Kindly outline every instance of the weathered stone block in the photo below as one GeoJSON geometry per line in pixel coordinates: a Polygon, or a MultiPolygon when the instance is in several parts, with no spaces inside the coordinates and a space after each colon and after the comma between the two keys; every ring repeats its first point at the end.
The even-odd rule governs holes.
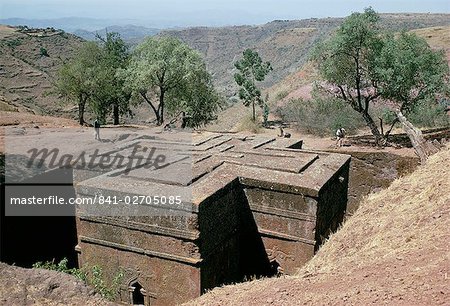
{"type": "MultiPolygon", "coordinates": [[[[341,223],[346,207],[350,156],[301,150],[301,141],[263,137],[236,137],[228,135],[214,135],[194,137],[192,142],[176,141],[176,135],[169,138],[140,139],[139,146],[154,148],[168,157],[161,168],[140,166],[131,168],[126,172],[122,169],[75,174],[77,180],[76,189],[79,196],[94,198],[101,196],[122,198],[134,196],[179,195],[181,200],[176,206],[142,203],[132,206],[120,202],[107,211],[102,207],[80,210],[77,223],[79,239],[78,248],[80,265],[102,265],[110,278],[121,269],[126,271],[120,298],[124,302],[142,301],[147,305],[171,305],[189,300],[216,286],[256,276],[268,276],[282,273],[291,274],[313,256],[325,237],[341,223]]],[[[136,143],[135,139],[133,144],[125,145],[123,149],[114,151],[116,155],[128,156],[136,143]]]]}

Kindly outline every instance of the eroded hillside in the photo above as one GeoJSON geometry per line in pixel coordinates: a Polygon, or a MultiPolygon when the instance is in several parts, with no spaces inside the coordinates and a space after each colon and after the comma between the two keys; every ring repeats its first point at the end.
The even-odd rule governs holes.
{"type": "MultiPolygon", "coordinates": [[[[325,18],[321,19],[310,19],[291,21],[275,21],[259,26],[241,26],[213,28],[209,27],[198,27],[179,30],[166,31],[162,34],[176,36],[203,54],[208,65],[209,70],[213,73],[216,84],[227,94],[232,96],[235,92],[235,87],[233,79],[233,64],[241,55],[243,50],[250,48],[256,49],[264,60],[270,61],[274,69],[268,76],[263,84],[266,87],[270,87],[287,76],[298,71],[304,64],[312,47],[319,40],[324,38],[337,28],[344,19],[338,18],[325,18]]],[[[395,30],[407,29],[408,30],[436,26],[450,25],[450,14],[381,14],[382,26],[388,29],[395,30]]]]}
{"type": "Polygon", "coordinates": [[[260,26],[242,26],[218,28],[193,28],[177,31],[170,31],[166,33],[177,37],[202,53],[206,60],[209,69],[213,74],[216,84],[228,94],[233,94],[234,89],[233,78],[233,64],[241,55],[242,51],[249,47],[257,50],[263,59],[271,62],[274,70],[267,78],[265,84],[271,84],[285,75],[298,69],[304,63],[305,55],[314,44],[317,38],[329,32],[336,27],[338,20],[332,19],[328,22],[310,20],[306,21],[276,21],[260,26]]]}
{"type": "MultiPolygon", "coordinates": [[[[312,83],[319,78],[316,70],[312,63],[309,62],[293,73],[289,74],[280,81],[269,88],[266,91],[271,93],[271,100],[279,105],[288,100],[300,98],[307,99],[311,98],[312,83]]],[[[426,40],[430,47],[436,50],[443,50],[445,53],[450,64],[450,15],[448,15],[446,21],[447,25],[414,29],[410,31],[414,33],[426,40]]]]}
{"type": "Polygon", "coordinates": [[[31,31],[0,25],[0,110],[15,111],[25,111],[34,113],[59,116],[63,115],[70,116],[71,105],[67,106],[55,95],[50,94],[52,87],[52,82],[59,67],[71,56],[73,52],[80,44],[82,40],[76,36],[52,29],[31,31]]]}
{"type": "MultiPolygon", "coordinates": [[[[314,77],[312,68],[305,65],[310,51],[317,41],[330,35],[343,20],[339,18],[324,18],[289,21],[274,21],[261,26],[200,27],[166,31],[161,35],[174,35],[202,53],[219,90],[229,96],[236,95],[236,86],[233,79],[234,69],[233,63],[238,59],[246,48],[256,49],[264,60],[270,61],[274,69],[262,85],[267,88],[272,100],[281,92],[292,93],[290,97],[309,95],[311,81],[314,77]]],[[[12,111],[16,110],[55,116],[76,117],[75,103],[63,103],[57,96],[48,94],[52,89],[52,81],[59,66],[69,58],[83,40],[65,32],[51,29],[27,32],[12,27],[0,26],[0,110],[12,111]]],[[[417,29],[434,26],[436,28],[431,33],[418,31],[419,35],[431,36],[435,44],[444,44],[439,38],[450,24],[450,14],[382,14],[382,26],[393,30],[408,29],[417,29]]],[[[138,108],[134,121],[150,120],[151,114],[143,108],[138,108]]]]}

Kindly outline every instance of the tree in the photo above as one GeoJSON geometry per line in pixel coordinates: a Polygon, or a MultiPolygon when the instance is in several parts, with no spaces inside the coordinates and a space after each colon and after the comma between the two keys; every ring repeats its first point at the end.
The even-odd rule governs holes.
{"type": "Polygon", "coordinates": [[[381,97],[394,103],[395,107],[393,110],[397,116],[394,122],[400,122],[408,135],[417,153],[423,162],[428,156],[436,150],[436,148],[424,140],[421,131],[410,123],[405,115],[409,113],[416,105],[430,99],[437,101],[440,95],[445,95],[448,88],[449,67],[444,52],[434,51],[428,46],[425,40],[412,33],[401,32],[400,36],[388,35],[383,39],[383,46],[374,58],[371,70],[373,75],[373,79],[377,80],[377,85],[378,91],[381,97]]]}
{"type": "Polygon", "coordinates": [[[40,49],[40,54],[42,58],[42,56],[45,57],[49,57],[49,55],[47,49],[41,46],[40,49]]]}
{"type": "Polygon", "coordinates": [[[266,127],[268,126],[268,120],[270,112],[270,109],[266,101],[263,106],[263,126],[266,127]]]}
{"type": "Polygon", "coordinates": [[[78,116],[80,124],[84,124],[84,115],[87,105],[94,112],[97,117],[104,121],[107,115],[113,112],[114,124],[118,124],[120,115],[129,112],[129,104],[131,93],[124,85],[124,79],[119,75],[118,71],[127,67],[129,60],[129,56],[127,47],[118,33],[107,33],[105,38],[97,36],[97,42],[87,42],[82,45],[71,60],[64,64],[58,72],[57,79],[55,84],[56,92],[71,100],[77,100],[79,112],[78,116]]]}
{"type": "Polygon", "coordinates": [[[380,33],[377,24],[379,17],[373,9],[369,8],[363,13],[354,13],[349,16],[338,29],[336,34],[330,39],[318,45],[313,53],[312,58],[317,64],[321,76],[326,82],[322,88],[349,104],[354,110],[360,113],[374,136],[377,144],[382,144],[383,136],[369,113],[371,102],[378,98],[379,94],[374,85],[376,85],[370,74],[371,61],[373,58],[373,51],[381,47],[381,42],[380,33]]]}
{"type": "Polygon", "coordinates": [[[77,101],[78,107],[78,118],[80,125],[85,124],[84,115],[87,103],[91,101],[97,86],[96,81],[96,76],[98,68],[98,64],[102,59],[101,49],[99,47],[95,42],[85,42],[75,54],[73,58],[63,65],[59,70],[57,74],[57,78],[55,84],[56,93],[68,99],[77,101]]]}
{"type": "Polygon", "coordinates": [[[256,81],[263,81],[268,73],[272,70],[271,64],[268,62],[263,62],[261,58],[257,52],[247,48],[243,53],[243,58],[234,64],[238,71],[234,76],[236,83],[240,86],[239,91],[239,98],[243,100],[243,104],[248,107],[248,106],[252,105],[252,117],[254,122],[256,119],[255,104],[257,104],[261,107],[263,107],[265,103],[261,96],[261,90],[256,85],[256,81]]]}
{"type": "Polygon", "coordinates": [[[168,106],[168,112],[173,115],[182,112],[185,116],[185,127],[195,128],[208,123],[213,120],[217,119],[216,113],[222,108],[224,100],[216,91],[212,83],[212,79],[210,75],[206,70],[205,64],[193,68],[190,75],[190,81],[184,83],[184,86],[180,87],[178,91],[170,93],[171,102],[168,106]]]}
{"type": "Polygon", "coordinates": [[[129,103],[132,94],[124,85],[125,80],[119,72],[119,70],[128,68],[129,58],[128,48],[117,32],[106,33],[105,39],[97,34],[97,38],[100,43],[100,47],[102,51],[102,56],[101,60],[98,64],[97,74],[97,78],[98,83],[95,97],[94,110],[100,118],[104,118],[107,114],[112,107],[114,125],[119,124],[119,116],[130,112],[129,103]]]}
{"type": "Polygon", "coordinates": [[[200,103],[204,108],[201,115],[206,120],[215,110],[215,93],[210,82],[210,76],[206,71],[206,67],[199,53],[177,39],[172,37],[152,37],[147,39],[137,47],[133,53],[130,64],[127,69],[122,72],[126,77],[126,83],[135,95],[139,96],[149,104],[155,115],[157,124],[162,125],[166,109],[173,114],[179,111],[191,112],[192,116],[197,116],[200,110],[196,103],[200,103]],[[194,93],[202,93],[197,98],[194,93]]]}
{"type": "Polygon", "coordinates": [[[338,30],[335,36],[318,46],[313,54],[312,58],[317,64],[320,74],[325,81],[320,86],[326,91],[349,104],[353,109],[361,114],[375,138],[376,143],[381,146],[386,144],[388,135],[396,122],[400,122],[410,138],[418,155],[424,160],[428,154],[425,142],[419,130],[408,121],[405,116],[415,105],[427,98],[435,98],[436,93],[442,92],[445,88],[448,76],[448,65],[442,53],[431,50],[424,40],[419,38],[414,34],[403,33],[398,36],[384,33],[378,28],[379,15],[369,7],[364,13],[354,13],[346,19],[338,30]],[[382,122],[379,130],[368,110],[373,102],[378,100],[392,101],[395,106],[396,118],[389,129],[384,133],[382,122]]]}

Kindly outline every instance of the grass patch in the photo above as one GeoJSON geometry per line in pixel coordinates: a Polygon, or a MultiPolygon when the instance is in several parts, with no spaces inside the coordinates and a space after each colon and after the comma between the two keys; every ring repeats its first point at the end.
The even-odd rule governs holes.
{"type": "Polygon", "coordinates": [[[241,132],[246,131],[257,134],[258,133],[260,133],[262,129],[262,125],[261,124],[258,120],[254,121],[252,120],[252,116],[247,116],[243,118],[238,127],[238,131],[241,132]]]}
{"type": "Polygon", "coordinates": [[[275,101],[279,101],[287,97],[289,93],[289,91],[287,90],[282,90],[278,92],[275,97],[275,101]]]}
{"type": "Polygon", "coordinates": [[[13,112],[17,112],[17,109],[14,107],[3,101],[0,101],[0,111],[13,112]]]}

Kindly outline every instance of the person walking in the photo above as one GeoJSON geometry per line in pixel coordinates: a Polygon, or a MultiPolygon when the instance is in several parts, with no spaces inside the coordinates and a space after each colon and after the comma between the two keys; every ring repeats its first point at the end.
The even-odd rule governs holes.
{"type": "Polygon", "coordinates": [[[99,130],[100,128],[100,123],[98,119],[98,117],[94,122],[95,138],[97,140],[101,141],[99,130]]]}

